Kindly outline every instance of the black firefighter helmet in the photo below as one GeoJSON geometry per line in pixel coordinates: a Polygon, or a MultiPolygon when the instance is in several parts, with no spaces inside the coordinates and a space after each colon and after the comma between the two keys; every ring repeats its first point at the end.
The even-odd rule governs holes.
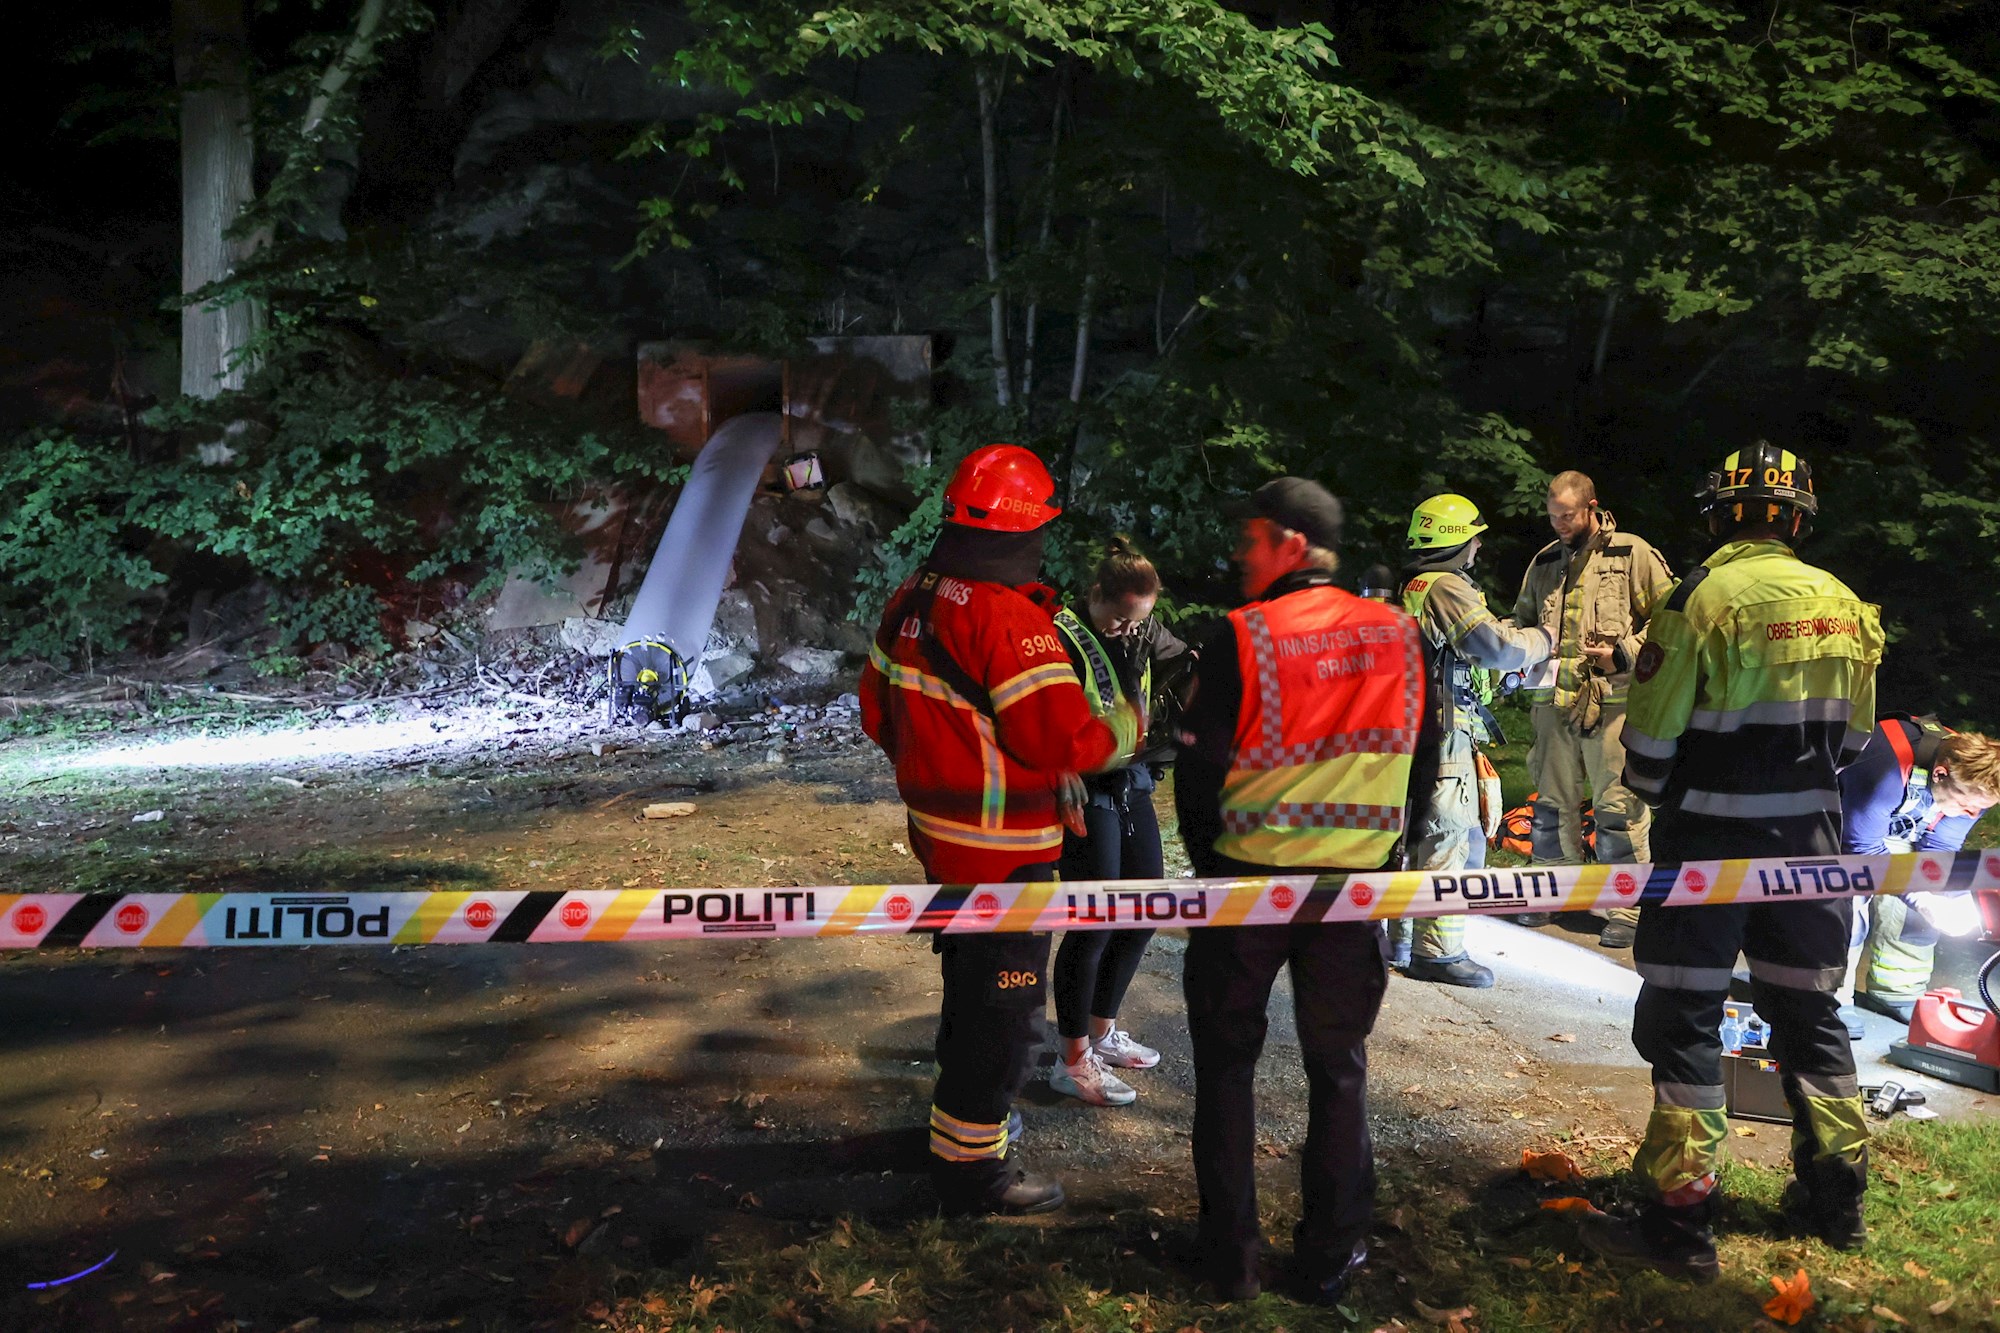
{"type": "Polygon", "coordinates": [[[1717,470],[1710,472],[1697,498],[1712,535],[1725,539],[1744,526],[1765,525],[1776,528],[1788,543],[1796,545],[1810,533],[1818,507],[1810,464],[1802,457],[1762,439],[1729,455],[1717,470]]]}

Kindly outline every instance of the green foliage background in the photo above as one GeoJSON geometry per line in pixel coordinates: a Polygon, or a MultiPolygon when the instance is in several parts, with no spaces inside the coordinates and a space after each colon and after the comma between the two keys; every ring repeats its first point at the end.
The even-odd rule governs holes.
{"type": "MultiPolygon", "coordinates": [[[[343,564],[369,551],[474,577],[563,558],[541,507],[595,480],[659,473],[637,433],[525,408],[426,341],[438,313],[468,298],[510,312],[524,330],[629,341],[632,311],[717,349],[786,355],[816,333],[936,331],[949,346],[926,431],[935,463],[911,481],[925,498],[964,449],[1002,437],[1042,451],[1068,492],[1052,572],[1078,584],[1101,536],[1127,531],[1162,561],[1174,603],[1199,608],[1228,599],[1221,502],[1282,471],[1319,477],[1349,503],[1349,568],[1396,557],[1409,505],[1439,488],[1466,492],[1498,519],[1483,570],[1503,602],[1543,534],[1539,490],[1554,469],[1591,470],[1619,519],[1685,565],[1705,553],[1687,498],[1708,466],[1748,438],[1781,438],[1816,463],[1825,505],[1812,553],[1884,607],[1894,641],[1884,704],[2000,719],[2000,645],[1990,591],[2000,579],[2000,479],[1989,459],[2000,289],[2000,30],[1986,4],[1933,0],[1870,8],[1741,0],[1354,0],[1285,26],[1210,0],[873,0],[804,9],[776,0],[688,0],[605,33],[601,57],[646,71],[662,110],[571,160],[632,206],[466,253],[414,221],[349,214],[349,241],[310,236],[312,146],[285,137],[283,112],[341,34],[288,35],[259,68],[277,168],[253,219],[273,243],[222,299],[255,293],[272,313],[258,378],[241,398],[162,414],[172,449],[34,436],[0,451],[3,650],[46,654],[115,640],[188,551],[227,560],[285,590],[299,636],[365,636],[369,611],[343,564]],[[258,422],[236,464],[204,470],[185,455],[229,420],[258,422]],[[986,262],[982,130],[995,141],[992,270],[986,262]],[[449,492],[449,527],[419,522],[412,501],[449,492]],[[1086,307],[1088,366],[1070,393],[1072,348],[1086,307]],[[996,295],[1012,347],[999,359],[986,331],[996,295]],[[998,99],[982,127],[979,85],[998,99]]],[[[452,12],[402,3],[332,123],[365,137],[369,95],[394,100],[401,52],[447,37],[452,12]]],[[[926,498],[863,582],[863,617],[928,543],[937,515],[926,498]]],[[[397,146],[363,138],[363,166],[397,146]]]]}

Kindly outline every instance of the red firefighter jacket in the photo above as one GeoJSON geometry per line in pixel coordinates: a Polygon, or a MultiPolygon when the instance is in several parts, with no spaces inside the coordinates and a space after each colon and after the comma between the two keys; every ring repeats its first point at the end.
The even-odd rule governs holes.
{"type": "Polygon", "coordinates": [[[916,850],[930,879],[950,883],[1003,882],[1021,867],[1056,861],[1062,842],[1054,786],[1061,772],[1089,773],[1130,762],[1138,739],[1136,713],[1126,710],[1095,719],[1047,609],[1057,604],[1054,591],[1036,583],[1014,587],[919,570],[890,598],[860,688],[863,727],[895,764],[899,790],[909,810],[916,850]]]}

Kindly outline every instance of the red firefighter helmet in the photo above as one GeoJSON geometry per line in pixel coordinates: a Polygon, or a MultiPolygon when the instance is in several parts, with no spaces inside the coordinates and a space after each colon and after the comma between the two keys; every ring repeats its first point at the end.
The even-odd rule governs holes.
{"type": "Polygon", "coordinates": [[[1038,529],[1062,513],[1052,502],[1056,485],[1043,462],[1030,450],[1010,444],[991,444],[975,450],[962,461],[943,495],[943,512],[946,522],[983,530],[1020,533],[1038,529]]]}

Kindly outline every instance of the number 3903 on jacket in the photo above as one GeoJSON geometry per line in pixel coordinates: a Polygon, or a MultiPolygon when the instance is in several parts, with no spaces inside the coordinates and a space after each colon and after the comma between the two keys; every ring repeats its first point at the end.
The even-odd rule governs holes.
{"type": "Polygon", "coordinates": [[[862,726],[895,763],[898,785],[914,828],[926,843],[925,869],[940,880],[963,883],[1001,881],[1020,867],[1056,860],[1061,846],[1054,782],[1062,772],[1091,773],[1129,762],[1139,737],[1137,715],[1127,708],[1095,719],[1050,616],[1056,594],[1039,583],[1012,587],[919,570],[892,596],[861,682],[862,726]]]}

